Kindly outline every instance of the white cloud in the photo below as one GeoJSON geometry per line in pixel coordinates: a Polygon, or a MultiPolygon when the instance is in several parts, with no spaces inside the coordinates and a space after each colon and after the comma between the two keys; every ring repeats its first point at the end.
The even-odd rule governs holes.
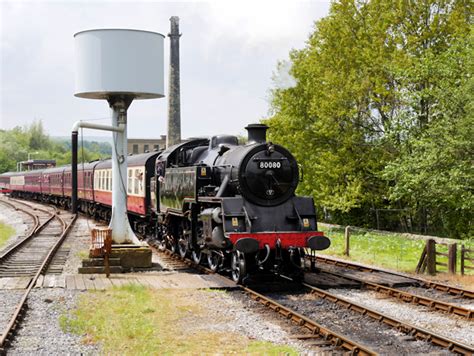
{"type": "MultiPolygon", "coordinates": [[[[0,1],[0,128],[9,128],[29,122],[36,118],[42,118],[46,129],[53,135],[69,135],[71,126],[75,120],[108,116],[108,108],[105,102],[74,98],[74,69],[73,34],[83,29],[115,27],[142,29],[168,33],[170,15],[180,16],[181,50],[182,130],[185,137],[219,132],[242,133],[245,125],[266,115],[269,106],[265,100],[278,59],[285,59],[292,48],[301,48],[312,30],[313,22],[327,13],[328,2],[266,1],[215,1],[209,2],[159,1],[77,1],[73,2],[17,1],[0,1]]],[[[166,132],[167,99],[133,102],[130,112],[129,135],[136,137],[154,137],[166,132]]],[[[165,73],[167,73],[168,45],[165,41],[165,73]]]]}

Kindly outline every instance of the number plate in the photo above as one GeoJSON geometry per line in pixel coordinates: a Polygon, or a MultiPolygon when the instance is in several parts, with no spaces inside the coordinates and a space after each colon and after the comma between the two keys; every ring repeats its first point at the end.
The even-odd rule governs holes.
{"type": "Polygon", "coordinates": [[[261,169],[279,169],[282,167],[282,163],[280,161],[276,161],[267,160],[263,161],[259,161],[258,163],[258,167],[261,169]]]}

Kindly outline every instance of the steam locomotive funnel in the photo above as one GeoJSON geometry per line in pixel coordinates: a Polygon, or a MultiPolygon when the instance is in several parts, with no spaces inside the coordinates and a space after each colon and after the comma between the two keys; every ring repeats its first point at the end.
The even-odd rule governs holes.
{"type": "Polygon", "coordinates": [[[250,124],[245,128],[248,132],[248,143],[265,143],[266,141],[266,132],[268,128],[268,126],[263,124],[250,124]]]}

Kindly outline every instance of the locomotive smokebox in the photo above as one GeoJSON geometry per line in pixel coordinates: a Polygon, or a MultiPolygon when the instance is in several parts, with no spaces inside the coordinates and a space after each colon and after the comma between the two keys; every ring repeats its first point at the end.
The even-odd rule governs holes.
{"type": "Polygon", "coordinates": [[[248,132],[248,143],[265,143],[266,141],[266,132],[268,128],[268,126],[263,124],[250,124],[245,128],[248,132]]]}

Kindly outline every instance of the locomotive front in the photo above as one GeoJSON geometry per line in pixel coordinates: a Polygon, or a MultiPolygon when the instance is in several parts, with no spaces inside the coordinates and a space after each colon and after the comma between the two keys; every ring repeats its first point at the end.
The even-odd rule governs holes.
{"type": "Polygon", "coordinates": [[[246,127],[248,131],[248,144],[241,146],[231,146],[221,145],[218,149],[219,153],[213,162],[216,179],[220,183],[218,195],[222,200],[222,235],[230,241],[235,251],[232,260],[232,270],[241,276],[241,269],[257,268],[275,270],[297,276],[302,276],[301,256],[303,258],[305,248],[321,250],[329,247],[330,241],[317,230],[316,212],[312,198],[295,196],[295,191],[299,182],[299,168],[296,160],[292,154],[282,146],[266,141],[267,125],[253,124],[246,127]]]}
{"type": "Polygon", "coordinates": [[[283,203],[293,196],[299,181],[299,172],[296,160],[290,152],[283,147],[266,141],[266,125],[253,124],[246,127],[249,135],[249,143],[244,146],[238,146],[219,156],[214,164],[218,169],[222,182],[226,185],[226,176],[232,193],[241,195],[253,203],[264,206],[274,206],[283,203]]]}

